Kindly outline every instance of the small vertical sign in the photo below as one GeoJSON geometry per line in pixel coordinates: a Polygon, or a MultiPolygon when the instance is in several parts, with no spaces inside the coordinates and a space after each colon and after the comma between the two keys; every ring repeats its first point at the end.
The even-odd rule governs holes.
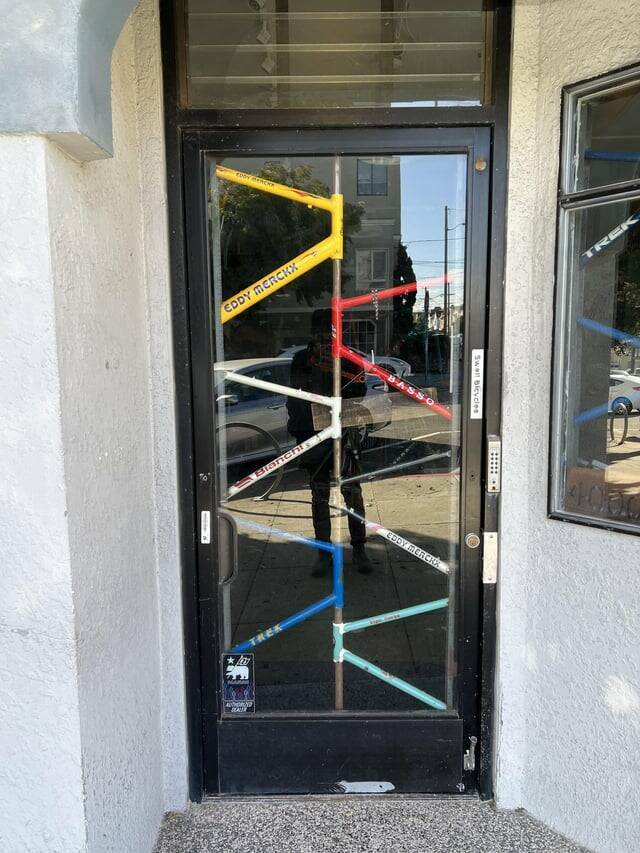
{"type": "Polygon", "coordinates": [[[255,712],[254,654],[250,653],[235,654],[231,653],[223,653],[222,661],[223,712],[234,714],[242,714],[255,712]]]}
{"type": "Polygon", "coordinates": [[[482,419],[483,415],[483,393],[484,371],[484,349],[472,349],[471,382],[470,419],[482,419]]]}

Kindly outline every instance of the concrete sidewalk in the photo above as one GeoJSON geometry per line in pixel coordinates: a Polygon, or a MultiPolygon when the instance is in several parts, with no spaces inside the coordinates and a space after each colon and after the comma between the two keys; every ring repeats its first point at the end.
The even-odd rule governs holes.
{"type": "Polygon", "coordinates": [[[390,853],[524,853],[575,853],[584,849],[566,840],[523,812],[499,812],[490,804],[471,798],[403,798],[383,799],[368,797],[336,797],[233,799],[210,801],[193,807],[185,814],[171,814],[166,816],[156,848],[156,853],[272,853],[364,853],[370,851],[390,853]]]}

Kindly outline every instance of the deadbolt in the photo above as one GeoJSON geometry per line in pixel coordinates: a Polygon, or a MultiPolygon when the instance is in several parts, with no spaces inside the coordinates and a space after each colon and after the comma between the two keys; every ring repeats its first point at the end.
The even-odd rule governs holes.
{"type": "Polygon", "coordinates": [[[480,541],[480,537],[475,533],[468,533],[465,538],[465,543],[467,547],[471,549],[475,549],[479,547],[480,541]]]}

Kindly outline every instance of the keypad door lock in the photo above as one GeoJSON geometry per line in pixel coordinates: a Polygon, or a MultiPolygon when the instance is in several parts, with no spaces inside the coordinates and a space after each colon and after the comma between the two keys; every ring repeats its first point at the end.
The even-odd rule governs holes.
{"type": "Polygon", "coordinates": [[[499,436],[491,435],[487,437],[487,493],[499,493],[501,488],[501,440],[499,436]]]}

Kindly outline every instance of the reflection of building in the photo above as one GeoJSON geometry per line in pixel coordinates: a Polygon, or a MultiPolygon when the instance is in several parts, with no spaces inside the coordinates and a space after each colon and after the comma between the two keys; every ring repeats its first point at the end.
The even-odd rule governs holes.
{"type": "MultiPolygon", "coordinates": [[[[402,224],[399,157],[360,158],[344,156],[341,161],[341,187],[347,209],[355,209],[351,228],[349,214],[345,216],[345,257],[342,266],[343,294],[349,295],[387,288],[394,284],[402,224]]],[[[325,264],[314,274],[322,286],[310,288],[308,280],[298,280],[280,291],[257,312],[244,320],[245,327],[268,323],[269,339],[267,355],[275,355],[279,349],[306,343],[311,333],[311,315],[316,308],[328,306],[331,277],[331,264],[325,264]]],[[[349,312],[344,329],[346,342],[364,351],[388,352],[393,335],[393,301],[384,301],[375,306],[364,306],[349,312]]],[[[334,165],[331,157],[305,158],[305,163],[312,166],[313,179],[322,182],[330,192],[334,165]]],[[[257,173],[264,167],[265,159],[244,158],[241,165],[244,170],[257,173]]],[[[296,159],[274,158],[270,162],[281,162],[288,168],[295,165],[296,159]]],[[[260,329],[254,328],[253,341],[262,338],[260,329]]],[[[300,251],[307,244],[301,233],[300,251]]],[[[282,261],[287,259],[283,248],[282,261]]]]}
{"type": "MultiPolygon", "coordinates": [[[[445,332],[445,316],[444,309],[440,306],[436,306],[428,309],[428,318],[427,329],[431,332],[445,332]]],[[[457,328],[460,322],[463,318],[464,312],[463,306],[458,304],[450,304],[448,307],[448,328],[453,330],[457,328]]],[[[414,309],[414,314],[424,322],[424,305],[417,303],[414,309]]]]}
{"type": "MultiPolygon", "coordinates": [[[[398,157],[350,158],[344,165],[344,187],[356,187],[356,202],[363,212],[359,230],[351,237],[346,248],[344,266],[344,293],[353,294],[384,289],[393,286],[397,252],[402,228],[400,162],[398,157]]],[[[364,351],[388,352],[393,332],[393,301],[385,300],[374,306],[364,306],[354,309],[345,323],[345,335],[348,342],[364,351]]]]}
{"type": "MultiPolygon", "coordinates": [[[[390,155],[373,157],[347,156],[341,157],[341,190],[345,201],[344,258],[342,265],[342,293],[347,296],[384,290],[393,286],[416,281],[418,271],[441,275],[443,233],[439,217],[441,200],[434,204],[428,193],[443,168],[441,157],[424,157],[413,177],[421,190],[420,197],[404,201],[402,197],[401,158],[390,155]],[[411,245],[405,244],[403,236],[408,231],[411,245]],[[417,251],[417,265],[411,256],[417,251]]],[[[448,297],[442,283],[424,291],[351,308],[344,318],[345,342],[365,353],[402,355],[417,373],[424,369],[425,333],[448,335],[462,314],[462,297],[464,274],[459,261],[451,260],[448,297]],[[405,340],[410,332],[423,336],[407,345],[405,340]],[[425,301],[429,316],[427,325],[424,319],[425,301]]],[[[306,344],[311,335],[311,315],[316,308],[328,307],[331,284],[331,264],[325,264],[279,291],[247,316],[239,327],[227,332],[227,357],[241,357],[249,344],[251,351],[270,357],[287,348],[306,344]]],[[[302,164],[305,178],[317,192],[330,193],[333,179],[333,157],[247,158],[236,164],[231,158],[225,162],[256,174],[276,164],[290,178],[302,164]]],[[[317,225],[326,214],[318,212],[314,231],[306,231],[294,215],[291,219],[291,233],[281,231],[282,245],[272,245],[269,255],[273,264],[286,262],[291,256],[306,249],[325,234],[317,225]]],[[[240,255],[228,252],[225,241],[231,227],[223,215],[222,280],[234,272],[229,257],[245,257],[255,249],[256,258],[264,254],[260,242],[260,229],[251,223],[253,241],[245,241],[240,255]]],[[[265,195],[254,210],[254,217],[267,222],[273,209],[275,218],[281,200],[265,195]]],[[[230,292],[235,292],[259,271],[251,264],[240,281],[237,277],[230,292]]],[[[459,235],[456,247],[459,253],[465,237],[459,235]]]]}

